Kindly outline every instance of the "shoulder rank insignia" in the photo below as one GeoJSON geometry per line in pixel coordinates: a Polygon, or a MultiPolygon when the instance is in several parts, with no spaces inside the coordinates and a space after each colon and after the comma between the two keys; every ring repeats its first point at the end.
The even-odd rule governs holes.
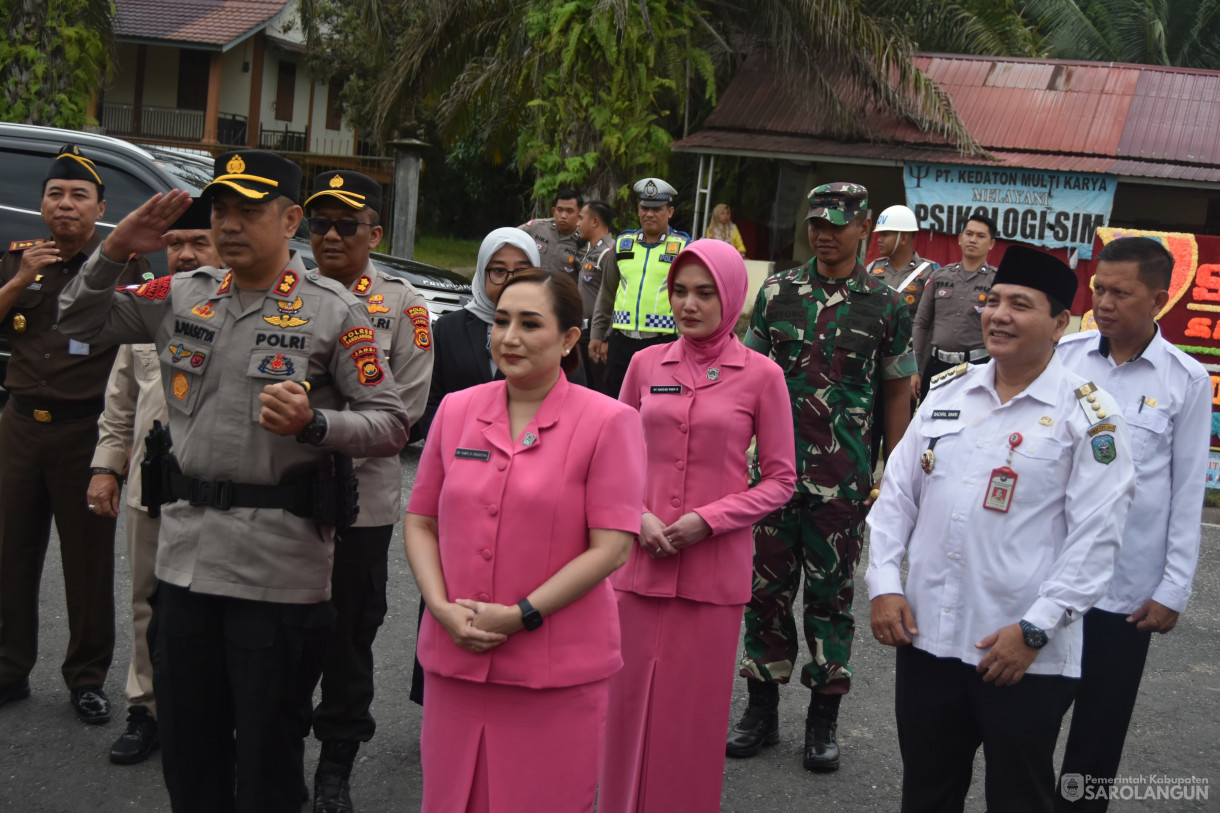
{"type": "Polygon", "coordinates": [[[299,281],[298,274],[294,271],[290,270],[286,270],[274,287],[276,293],[286,297],[292,293],[299,281]]]}
{"type": "Polygon", "coordinates": [[[1116,404],[1108,394],[1096,387],[1092,381],[1074,390],[1082,411],[1086,414],[1090,427],[1094,426],[1111,414],[1119,412],[1116,404]]]}
{"type": "Polygon", "coordinates": [[[46,242],[46,238],[37,238],[39,239],[25,240],[18,240],[12,241],[9,247],[8,251],[20,251],[40,245],[46,242]]]}
{"type": "Polygon", "coordinates": [[[970,366],[968,363],[962,363],[950,369],[933,376],[929,389],[933,389],[943,385],[963,375],[969,370],[970,366]]]}
{"type": "Polygon", "coordinates": [[[277,307],[280,312],[278,316],[263,316],[264,321],[270,324],[281,328],[296,327],[307,324],[310,320],[297,316],[304,303],[299,295],[292,302],[276,300],[277,307]]]}
{"type": "Polygon", "coordinates": [[[367,274],[363,274],[357,281],[352,289],[355,294],[364,294],[372,287],[372,279],[367,274]]]}
{"type": "Polygon", "coordinates": [[[219,296],[228,293],[230,290],[232,282],[232,271],[227,271],[220,286],[216,291],[215,296],[219,296]]]}

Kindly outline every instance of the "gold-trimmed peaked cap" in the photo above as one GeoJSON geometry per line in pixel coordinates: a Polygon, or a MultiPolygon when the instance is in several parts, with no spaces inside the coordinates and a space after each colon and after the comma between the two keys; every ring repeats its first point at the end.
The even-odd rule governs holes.
{"type": "Polygon", "coordinates": [[[313,185],[313,193],[303,204],[307,208],[314,202],[324,202],[327,197],[337,199],[354,210],[372,209],[379,214],[382,203],[382,189],[380,184],[372,178],[359,172],[339,170],[320,173],[315,179],[313,185]]]}
{"type": "Polygon", "coordinates": [[[295,203],[299,201],[302,176],[302,171],[294,162],[275,153],[262,150],[236,150],[220,154],[215,160],[213,181],[202,190],[204,195],[211,195],[221,186],[227,187],[252,200],[263,202],[270,200],[277,195],[282,195],[295,203]]]}
{"type": "Polygon", "coordinates": [[[52,162],[45,177],[43,187],[45,191],[46,183],[54,179],[89,181],[97,185],[99,201],[104,199],[104,185],[99,172],[94,162],[82,154],[78,146],[74,144],[64,144],[52,162]]]}

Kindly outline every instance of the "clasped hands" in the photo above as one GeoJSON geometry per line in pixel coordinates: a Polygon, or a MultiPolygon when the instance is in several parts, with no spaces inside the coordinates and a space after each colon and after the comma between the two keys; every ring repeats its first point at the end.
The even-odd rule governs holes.
{"type": "Polygon", "coordinates": [[[520,607],[465,599],[458,599],[440,606],[427,605],[432,615],[445,629],[459,648],[476,653],[486,652],[508,640],[509,635],[524,629],[520,607]]]}
{"type": "Polygon", "coordinates": [[[672,524],[665,526],[654,514],[646,512],[642,516],[642,528],[638,539],[640,545],[652,559],[661,559],[675,555],[684,548],[689,547],[710,536],[712,532],[710,525],[694,511],[682,515],[672,524]]]}

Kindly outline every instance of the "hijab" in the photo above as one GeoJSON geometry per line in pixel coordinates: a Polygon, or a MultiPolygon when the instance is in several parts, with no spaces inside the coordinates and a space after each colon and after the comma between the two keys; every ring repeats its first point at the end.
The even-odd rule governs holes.
{"type": "Polygon", "coordinates": [[[672,294],[676,273],[686,262],[696,262],[707,268],[715,282],[721,305],[721,324],[705,338],[695,339],[681,334],[678,341],[684,343],[687,356],[699,363],[706,364],[715,360],[727,345],[735,339],[733,331],[744,306],[747,293],[748,277],[744,262],[739,252],[731,245],[715,239],[701,239],[688,244],[677,256],[671,266],[667,281],[668,291],[672,294]]]}
{"type": "Polygon", "coordinates": [[[732,243],[733,230],[736,228],[735,223],[731,220],[727,223],[721,223],[719,219],[719,214],[728,208],[726,203],[719,203],[713,210],[711,217],[711,221],[706,230],[705,237],[707,238],[720,240],[725,242],[732,243]]]}
{"type": "Polygon", "coordinates": [[[486,267],[492,256],[504,246],[510,245],[523,251],[532,265],[537,267],[540,263],[540,257],[536,241],[524,231],[513,227],[502,227],[494,230],[485,237],[479,249],[476,270],[471,282],[472,292],[472,299],[465,307],[488,325],[493,324],[495,304],[487,294],[485,281],[486,267]]]}

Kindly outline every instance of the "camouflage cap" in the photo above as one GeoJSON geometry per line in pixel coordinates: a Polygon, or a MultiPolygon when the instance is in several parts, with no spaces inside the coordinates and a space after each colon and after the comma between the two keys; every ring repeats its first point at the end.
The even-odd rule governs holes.
{"type": "Polygon", "coordinates": [[[808,198],[810,208],[806,219],[821,218],[826,219],[834,225],[843,226],[868,210],[868,191],[863,185],[847,182],[836,182],[821,185],[810,191],[808,198]]]}

